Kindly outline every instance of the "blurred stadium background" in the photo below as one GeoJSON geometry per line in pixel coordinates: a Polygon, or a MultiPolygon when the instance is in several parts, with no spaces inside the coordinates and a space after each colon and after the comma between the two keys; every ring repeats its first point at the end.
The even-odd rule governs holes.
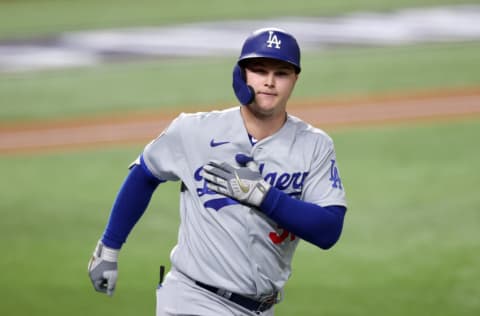
{"type": "MultiPolygon", "coordinates": [[[[411,100],[408,96],[451,101],[452,112],[460,106],[452,95],[468,96],[475,110],[480,106],[480,42],[479,1],[407,0],[400,2],[381,0],[284,2],[280,6],[277,1],[128,1],[0,1],[0,143],[6,143],[11,134],[40,133],[54,125],[53,135],[63,133],[70,124],[115,123],[127,117],[169,117],[181,111],[228,107],[236,103],[230,87],[230,73],[241,40],[250,30],[269,22],[291,27],[304,45],[302,78],[293,97],[293,108],[317,103],[320,109],[335,104],[359,106],[368,101],[411,100]]],[[[480,314],[480,234],[480,198],[476,191],[480,184],[478,136],[480,129],[478,110],[438,120],[404,121],[370,125],[322,125],[334,138],[350,209],[345,222],[344,234],[336,247],[325,253],[304,242],[299,246],[284,303],[277,306],[276,315],[474,315],[480,314]]],[[[119,287],[113,299],[94,293],[86,273],[86,264],[107,220],[112,201],[127,171],[126,167],[139,154],[150,136],[127,141],[31,151],[0,150],[0,285],[0,315],[153,315],[158,265],[166,262],[176,239],[178,220],[177,182],[160,186],[149,208],[121,252],[119,287]]]]}

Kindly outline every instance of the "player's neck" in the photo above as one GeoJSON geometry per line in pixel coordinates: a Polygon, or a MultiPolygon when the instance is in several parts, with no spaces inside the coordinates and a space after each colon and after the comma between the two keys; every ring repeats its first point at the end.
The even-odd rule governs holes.
{"type": "Polygon", "coordinates": [[[257,114],[252,111],[246,106],[241,106],[241,112],[245,127],[248,133],[256,139],[261,140],[272,135],[282,128],[286,120],[287,115],[285,111],[282,111],[276,114],[266,116],[257,114]]]}

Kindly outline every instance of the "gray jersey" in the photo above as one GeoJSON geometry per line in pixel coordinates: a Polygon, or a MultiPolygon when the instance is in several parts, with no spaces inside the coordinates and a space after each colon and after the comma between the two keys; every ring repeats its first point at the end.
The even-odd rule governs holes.
{"type": "Polygon", "coordinates": [[[332,140],[327,134],[290,115],[283,127],[273,135],[252,145],[242,119],[239,106],[228,110],[179,115],[159,137],[146,146],[142,156],[148,168],[157,178],[164,180],[179,180],[183,183],[180,198],[180,224],[178,242],[171,254],[172,265],[186,275],[201,282],[247,295],[257,296],[282,289],[290,274],[292,257],[300,238],[283,229],[260,212],[207,189],[201,174],[202,167],[211,160],[224,161],[235,165],[235,154],[240,153],[250,154],[260,166],[261,173],[265,180],[292,197],[324,206],[333,205],[346,205],[345,196],[335,162],[335,153],[332,140]]]}

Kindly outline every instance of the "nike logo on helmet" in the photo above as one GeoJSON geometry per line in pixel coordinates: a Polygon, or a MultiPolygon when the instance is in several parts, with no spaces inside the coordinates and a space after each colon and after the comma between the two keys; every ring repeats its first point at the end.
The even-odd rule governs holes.
{"type": "Polygon", "coordinates": [[[226,144],[230,143],[229,141],[217,142],[216,143],[214,139],[211,139],[210,145],[211,147],[215,147],[226,144]]]}

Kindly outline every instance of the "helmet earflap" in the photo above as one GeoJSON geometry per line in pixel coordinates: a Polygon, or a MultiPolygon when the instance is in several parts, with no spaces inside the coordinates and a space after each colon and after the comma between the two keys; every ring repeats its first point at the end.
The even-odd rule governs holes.
{"type": "Polygon", "coordinates": [[[254,89],[250,86],[246,82],[244,70],[236,63],[233,70],[233,81],[232,85],[236,96],[242,105],[247,105],[252,103],[254,99],[255,95],[254,89]]]}

